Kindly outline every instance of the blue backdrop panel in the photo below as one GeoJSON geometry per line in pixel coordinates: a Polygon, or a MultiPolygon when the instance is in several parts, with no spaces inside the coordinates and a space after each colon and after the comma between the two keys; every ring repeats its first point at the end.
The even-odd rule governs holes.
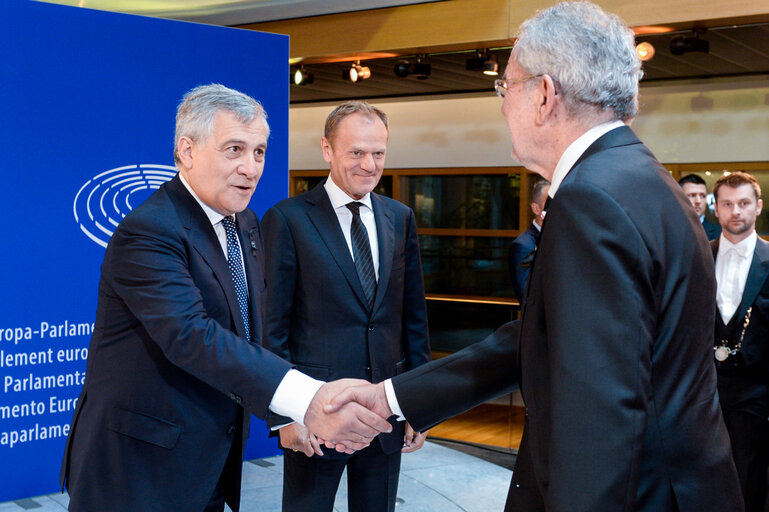
{"type": "MultiPolygon", "coordinates": [[[[0,2],[0,95],[3,99],[0,146],[3,183],[0,189],[2,248],[0,252],[0,287],[2,291],[0,327],[0,501],[57,491],[57,481],[64,442],[85,371],[85,358],[95,315],[98,277],[105,244],[118,221],[173,174],[174,110],[184,92],[197,85],[216,81],[259,98],[268,112],[271,127],[266,168],[251,205],[259,215],[287,193],[288,37],[18,0],[0,2]]],[[[267,440],[265,426],[255,423],[248,457],[276,454],[275,441],[267,440]]]]}

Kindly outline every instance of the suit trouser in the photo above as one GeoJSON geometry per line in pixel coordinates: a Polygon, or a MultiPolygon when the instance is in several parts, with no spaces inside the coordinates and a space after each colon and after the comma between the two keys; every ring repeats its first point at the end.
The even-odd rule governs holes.
{"type": "Polygon", "coordinates": [[[228,491],[228,486],[231,495],[235,493],[233,486],[239,489],[239,482],[236,482],[237,477],[233,474],[233,469],[234,465],[242,464],[241,455],[241,451],[238,447],[240,435],[234,437],[235,440],[232,444],[219,480],[206,507],[202,512],[223,512],[228,491]]]}
{"type": "Polygon", "coordinates": [[[336,458],[308,457],[301,452],[284,451],[283,512],[332,512],[338,486],[345,467],[347,471],[349,512],[392,512],[395,506],[400,467],[401,451],[386,455],[376,439],[370,446],[349,456],[331,455],[336,458]]]}
{"type": "Polygon", "coordinates": [[[745,503],[745,512],[765,512],[767,492],[767,470],[769,466],[769,421],[764,417],[740,411],[724,409],[723,414],[731,442],[733,455],[745,503]]]}

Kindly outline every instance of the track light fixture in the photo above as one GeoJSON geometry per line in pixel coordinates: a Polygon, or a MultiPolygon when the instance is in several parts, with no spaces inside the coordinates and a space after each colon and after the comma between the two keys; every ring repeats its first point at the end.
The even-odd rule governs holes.
{"type": "Polygon", "coordinates": [[[425,55],[421,55],[417,57],[417,61],[411,63],[407,60],[399,61],[394,68],[394,74],[397,76],[403,78],[413,74],[417,79],[423,80],[428,78],[431,73],[431,65],[426,62],[427,56],[425,55]]]}
{"type": "Polygon", "coordinates": [[[471,71],[481,71],[483,74],[491,76],[497,76],[499,67],[497,55],[492,53],[487,49],[483,51],[476,49],[474,57],[471,57],[466,60],[466,70],[471,71]]]}
{"type": "Polygon", "coordinates": [[[355,83],[361,80],[364,80],[370,78],[371,74],[370,68],[366,66],[361,66],[359,61],[354,62],[349,69],[343,69],[343,79],[347,79],[355,83]]]}
{"type": "Polygon", "coordinates": [[[709,53],[709,41],[698,39],[705,30],[700,29],[695,30],[692,37],[686,37],[679,35],[672,37],[670,41],[670,52],[674,55],[680,55],[691,52],[696,52],[709,53]]]}
{"type": "Polygon", "coordinates": [[[306,70],[305,70],[304,66],[297,66],[294,70],[290,77],[290,83],[293,83],[294,85],[301,86],[313,83],[314,79],[314,75],[306,70]]]}
{"type": "Polygon", "coordinates": [[[492,54],[487,54],[487,57],[483,65],[483,74],[491,76],[498,76],[498,63],[496,55],[492,54]]]}

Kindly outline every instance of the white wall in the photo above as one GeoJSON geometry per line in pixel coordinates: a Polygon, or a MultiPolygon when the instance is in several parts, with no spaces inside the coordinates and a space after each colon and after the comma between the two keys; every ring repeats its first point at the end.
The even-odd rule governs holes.
{"type": "MultiPolygon", "coordinates": [[[[633,124],[633,129],[663,163],[677,163],[724,161],[769,161],[769,76],[727,80],[703,80],[695,82],[642,87],[640,97],[641,113],[633,124]]],[[[501,166],[516,165],[510,155],[510,143],[507,129],[500,112],[500,100],[491,91],[484,95],[373,102],[387,112],[391,122],[391,132],[386,167],[393,168],[501,166]]],[[[321,156],[320,143],[325,118],[336,104],[309,105],[290,108],[290,169],[323,169],[327,167],[321,156]]]]}

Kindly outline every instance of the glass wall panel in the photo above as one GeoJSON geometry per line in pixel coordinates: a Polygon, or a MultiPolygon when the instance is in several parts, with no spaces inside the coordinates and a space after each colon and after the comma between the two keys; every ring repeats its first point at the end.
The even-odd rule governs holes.
{"type": "Polygon", "coordinates": [[[512,305],[505,305],[459,302],[450,302],[438,300],[427,300],[427,307],[431,349],[436,352],[454,352],[474,343],[482,340],[493,332],[498,327],[514,318],[512,305]]]}
{"type": "Polygon", "coordinates": [[[423,228],[480,229],[519,229],[519,203],[521,178],[519,174],[497,174],[495,175],[451,175],[407,176],[401,177],[401,200],[414,209],[418,227],[423,228]]]}
{"type": "Polygon", "coordinates": [[[432,236],[420,235],[420,245],[426,292],[436,294],[448,294],[465,296],[514,297],[508,267],[508,249],[511,242],[510,238],[493,237],[445,236],[432,236]]]}

